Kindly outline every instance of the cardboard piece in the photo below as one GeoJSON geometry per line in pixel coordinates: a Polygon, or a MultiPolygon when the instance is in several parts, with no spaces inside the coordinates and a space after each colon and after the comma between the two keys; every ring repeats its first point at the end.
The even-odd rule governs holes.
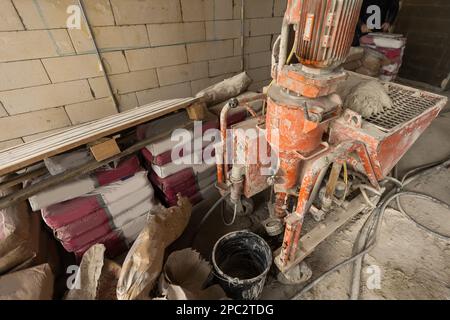
{"type": "Polygon", "coordinates": [[[115,139],[105,139],[100,142],[90,147],[90,150],[95,159],[99,162],[100,162],[107,159],[112,157],[120,153],[121,151],[115,139]]]}
{"type": "Polygon", "coordinates": [[[160,293],[168,300],[214,300],[225,299],[226,295],[222,288],[218,285],[214,285],[208,288],[204,288],[212,271],[212,267],[207,261],[202,258],[198,252],[189,248],[174,252],[168,257],[159,283],[160,293]]]}

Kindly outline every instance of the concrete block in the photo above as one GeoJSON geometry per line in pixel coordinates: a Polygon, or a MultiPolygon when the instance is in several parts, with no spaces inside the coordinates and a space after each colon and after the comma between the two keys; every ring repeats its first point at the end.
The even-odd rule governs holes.
{"type": "MultiPolygon", "coordinates": [[[[141,25],[137,26],[119,26],[97,27],[93,27],[93,33],[99,49],[102,50],[122,50],[126,49],[147,47],[150,45],[148,39],[147,31],[145,25],[141,25]]],[[[68,31],[72,40],[78,54],[89,53],[93,53],[95,52],[92,40],[84,24],[81,30],[73,29],[68,31]]]]}
{"type": "Polygon", "coordinates": [[[200,91],[212,85],[212,78],[207,77],[209,78],[198,79],[200,80],[195,80],[190,82],[191,88],[191,92],[192,96],[194,96],[200,91]]]}
{"type": "Polygon", "coordinates": [[[280,33],[283,19],[282,17],[273,17],[271,18],[261,18],[251,19],[250,22],[250,36],[268,35],[280,33]]]}
{"type": "MultiPolygon", "coordinates": [[[[43,59],[42,61],[53,83],[103,76],[104,72],[96,54],[90,54],[88,55],[81,55],[64,57],[43,59]]],[[[111,52],[102,54],[102,57],[106,68],[109,74],[115,74],[124,73],[129,72],[125,58],[121,52],[111,52]]]]}
{"type": "Polygon", "coordinates": [[[214,77],[201,79],[193,81],[191,81],[191,86],[192,96],[194,96],[200,91],[208,87],[224,80],[231,77],[235,74],[229,73],[228,74],[218,75],[220,76],[214,77]]]}
{"type": "Polygon", "coordinates": [[[273,11],[273,0],[245,0],[245,16],[247,19],[250,18],[257,18],[272,17],[273,11]]]}
{"type": "Polygon", "coordinates": [[[158,78],[160,86],[165,86],[173,84],[180,83],[203,78],[208,76],[208,62],[199,62],[197,63],[186,64],[159,68],[157,70],[158,78]]]}
{"type": "Polygon", "coordinates": [[[214,7],[213,8],[214,16],[214,20],[220,20],[233,19],[233,1],[227,0],[209,0],[209,5],[214,7]]]}
{"type": "MultiPolygon", "coordinates": [[[[251,18],[272,17],[273,11],[273,0],[245,0],[245,18],[247,19],[251,18]]],[[[242,0],[234,0],[234,19],[241,19],[241,10],[242,0]]]]}
{"type": "Polygon", "coordinates": [[[75,125],[103,118],[117,113],[112,98],[106,98],[80,103],[70,105],[66,105],[65,109],[73,125],[75,125]]]}
{"type": "Polygon", "coordinates": [[[96,77],[103,75],[103,71],[100,62],[95,54],[91,54],[89,55],[80,55],[64,57],[43,59],[42,62],[53,83],[96,77]]]}
{"type": "Polygon", "coordinates": [[[3,106],[2,102],[0,100],[0,118],[3,117],[9,116],[8,115],[8,114],[3,106]]]}
{"type": "Polygon", "coordinates": [[[271,80],[262,80],[264,81],[254,82],[249,86],[248,90],[251,91],[258,92],[262,92],[262,88],[270,84],[271,80]]]}
{"type": "Polygon", "coordinates": [[[221,21],[209,21],[205,23],[206,29],[206,40],[218,40],[231,39],[236,38],[241,36],[241,20],[223,20],[221,21]]]}
{"type": "Polygon", "coordinates": [[[246,70],[253,69],[266,66],[270,66],[271,64],[271,51],[264,51],[266,52],[261,52],[248,55],[245,60],[246,68],[246,70]]]}
{"type": "MultiPolygon", "coordinates": [[[[270,34],[265,36],[249,37],[244,38],[244,53],[247,54],[254,53],[271,50],[271,38],[270,34]]],[[[241,39],[235,39],[234,42],[235,55],[241,55],[241,39]]]]}
{"type": "Polygon", "coordinates": [[[233,0],[181,0],[183,19],[183,21],[201,21],[218,20],[222,20],[233,19],[233,0]]]}
{"type": "Polygon", "coordinates": [[[50,108],[52,108],[84,101],[92,100],[93,98],[87,80],[80,80],[78,81],[66,82],[22,89],[0,92],[0,100],[7,111],[11,115],[50,108]]]}
{"type": "Polygon", "coordinates": [[[233,0],[233,19],[241,19],[242,5],[242,0],[233,0]]]}
{"type": "Polygon", "coordinates": [[[186,23],[155,24],[146,25],[148,32],[151,46],[161,46],[185,43],[205,41],[205,22],[188,22],[186,23]]]}
{"type": "MultiPolygon", "coordinates": [[[[13,0],[27,30],[44,29],[67,28],[67,20],[71,14],[67,12],[69,6],[74,5],[78,5],[77,1],[73,0],[13,0]]],[[[84,1],[86,11],[89,21],[92,26],[107,26],[114,25],[114,19],[109,1],[107,0],[98,0],[94,1],[84,1]]]]}
{"type": "Polygon", "coordinates": [[[0,151],[10,148],[20,145],[24,143],[22,139],[18,138],[19,139],[14,139],[0,142],[0,151]]]}
{"type": "Polygon", "coordinates": [[[214,14],[212,7],[208,6],[209,0],[181,0],[181,5],[182,15],[183,21],[198,21],[213,20],[214,14]]]}
{"type": "Polygon", "coordinates": [[[111,75],[129,72],[130,71],[123,51],[114,51],[116,52],[111,52],[103,53],[101,54],[104,64],[106,70],[109,75],[111,75]]]}
{"type": "Polygon", "coordinates": [[[0,118],[0,137],[0,141],[10,140],[21,137],[55,129],[70,126],[71,123],[64,109],[65,108],[52,108],[49,109],[21,114],[8,117],[0,118]]]}
{"type": "Polygon", "coordinates": [[[11,61],[27,60],[65,55],[74,54],[75,52],[67,32],[66,30],[61,29],[59,30],[42,30],[34,31],[0,32],[0,62],[11,61]]]}
{"type": "Polygon", "coordinates": [[[68,30],[69,35],[77,54],[84,54],[95,53],[95,49],[93,44],[92,39],[89,35],[87,28],[85,24],[83,24],[81,30],[76,29],[72,29],[68,30]]]}
{"type": "Polygon", "coordinates": [[[233,57],[215,60],[209,61],[209,75],[210,77],[214,77],[223,74],[233,73],[236,72],[241,71],[242,67],[241,68],[242,60],[240,56],[235,56],[237,57],[233,57]]]}
{"type": "Polygon", "coordinates": [[[111,0],[111,4],[113,8],[115,18],[118,25],[142,24],[153,23],[160,23],[181,22],[181,13],[179,0],[125,0],[127,1],[119,0],[111,0]]]}
{"type": "Polygon", "coordinates": [[[182,64],[187,63],[187,58],[185,45],[176,45],[163,47],[141,49],[133,50],[129,50],[125,51],[126,58],[128,62],[129,67],[131,71],[141,70],[159,67],[182,64]]]}
{"type": "Polygon", "coordinates": [[[37,60],[27,60],[29,61],[24,61],[5,63],[0,63],[0,91],[10,90],[15,89],[41,85],[47,84],[51,83],[42,65],[41,61],[37,60]]]}
{"type": "Polygon", "coordinates": [[[158,81],[155,69],[151,69],[147,70],[137,71],[121,74],[115,75],[110,76],[110,78],[114,92],[119,94],[123,94],[158,87],[158,81]]]}
{"type": "Polygon", "coordinates": [[[23,141],[26,143],[44,138],[45,137],[49,137],[47,136],[52,135],[63,131],[69,129],[67,128],[60,128],[56,129],[48,131],[35,134],[27,136],[22,137],[23,141]]]}
{"type": "MultiPolygon", "coordinates": [[[[233,46],[234,50],[234,54],[235,56],[239,56],[242,55],[242,45],[241,43],[242,39],[240,38],[236,39],[234,39],[234,44],[233,46]]],[[[246,42],[244,38],[244,47],[246,42]]],[[[245,48],[244,49],[245,51],[245,48]]]]}
{"type": "Polygon", "coordinates": [[[273,15],[275,17],[283,17],[285,13],[287,6],[287,0],[274,0],[274,4],[273,15]]]}
{"type": "Polygon", "coordinates": [[[189,62],[193,62],[209,60],[221,58],[229,57],[234,55],[233,40],[223,40],[221,41],[215,41],[187,44],[187,53],[189,62]]]}
{"type": "Polygon", "coordinates": [[[142,91],[136,93],[138,100],[140,106],[156,101],[161,100],[166,100],[180,98],[191,97],[191,88],[189,82],[186,83],[183,83],[169,86],[159,87],[159,88],[142,91]]]}
{"type": "Polygon", "coordinates": [[[118,48],[122,49],[138,47],[142,47],[149,46],[148,36],[146,28],[143,24],[138,26],[127,26],[101,27],[97,27],[93,29],[94,35],[96,39],[98,47],[102,49],[111,49],[118,48]]]}
{"type": "Polygon", "coordinates": [[[107,83],[105,78],[103,77],[98,77],[94,78],[88,79],[89,84],[93,95],[95,99],[97,99],[107,97],[110,95],[107,83]]]}
{"type": "Polygon", "coordinates": [[[90,23],[93,27],[100,26],[106,26],[115,25],[115,22],[111,5],[109,0],[98,0],[96,1],[85,1],[83,2],[85,6],[87,15],[90,23]]]}
{"type": "Polygon", "coordinates": [[[270,79],[271,79],[271,67],[269,66],[264,66],[266,67],[262,67],[254,69],[247,70],[247,73],[249,76],[253,81],[254,82],[264,81],[270,79]]]}
{"type": "Polygon", "coordinates": [[[137,98],[136,93],[128,93],[130,94],[121,95],[119,96],[117,100],[118,100],[120,112],[122,112],[133,109],[139,107],[139,104],[137,98]]]}
{"type": "Polygon", "coordinates": [[[4,0],[0,2],[0,31],[12,31],[25,30],[18,15],[13,5],[12,4],[11,0],[4,0]]]}

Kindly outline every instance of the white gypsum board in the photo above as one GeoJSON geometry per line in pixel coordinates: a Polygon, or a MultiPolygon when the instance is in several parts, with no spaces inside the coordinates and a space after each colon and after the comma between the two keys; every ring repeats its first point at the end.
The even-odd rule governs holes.
{"type": "MultiPolygon", "coordinates": [[[[20,149],[21,155],[23,157],[30,155],[32,155],[36,152],[42,149],[42,141],[45,141],[46,144],[50,145],[54,148],[57,148],[61,145],[65,145],[68,138],[69,139],[76,139],[81,136],[85,136],[85,134],[82,130],[88,128],[91,134],[97,133],[103,129],[104,129],[104,123],[94,122],[88,122],[90,123],[83,124],[79,126],[75,126],[58,133],[40,139],[20,146],[24,148],[13,147],[0,153],[0,164],[4,160],[3,156],[7,157],[9,161],[15,153],[20,149]],[[60,139],[63,136],[65,140],[60,139]]],[[[115,122],[116,125],[120,125],[124,122],[119,120],[115,122]]],[[[129,120],[134,120],[132,119],[126,119],[129,120]]],[[[139,118],[139,114],[137,117],[139,118]]]]}
{"type": "Polygon", "coordinates": [[[93,142],[99,139],[139,125],[187,107],[198,100],[198,98],[185,98],[162,101],[158,101],[141,107],[76,126],[37,140],[4,150],[0,152],[0,176],[12,172],[14,172],[47,158],[67,151],[88,143],[93,142]]]}
{"type": "MultiPolygon", "coordinates": [[[[27,145],[28,154],[32,154],[38,150],[42,147],[41,140],[45,140],[46,143],[55,147],[57,147],[61,144],[66,143],[60,139],[63,134],[65,139],[76,139],[80,134],[83,135],[86,133],[82,130],[85,128],[88,128],[92,134],[102,130],[105,124],[103,120],[108,120],[109,117],[117,116],[117,114],[96,121],[92,121],[87,123],[76,126],[74,126],[62,131],[29,143],[21,145],[22,146],[27,145]]],[[[12,151],[16,152],[16,149],[20,149],[16,146],[0,152],[0,164],[3,160],[3,154],[6,154],[6,157],[11,157],[8,151],[12,151]]],[[[167,107],[166,105],[160,106],[155,103],[153,112],[163,110],[167,107]]],[[[135,119],[139,119],[143,114],[135,114],[133,118],[125,119],[125,123],[135,119]]],[[[124,119],[117,119],[115,123],[118,126],[124,123],[124,119]]],[[[27,156],[24,150],[21,155],[23,156],[27,156]]]]}

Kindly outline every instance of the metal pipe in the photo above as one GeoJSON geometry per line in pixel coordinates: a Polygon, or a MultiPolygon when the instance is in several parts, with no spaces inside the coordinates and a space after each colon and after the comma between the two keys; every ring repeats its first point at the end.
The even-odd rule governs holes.
{"type": "Polygon", "coordinates": [[[266,94],[262,93],[258,94],[253,96],[240,98],[237,99],[238,103],[238,106],[246,104],[250,102],[252,102],[258,100],[265,100],[266,98],[266,94]]]}
{"type": "Polygon", "coordinates": [[[245,55],[244,57],[245,51],[245,0],[241,0],[241,56],[242,54],[241,63],[241,70],[242,72],[245,71],[245,55]]]}
{"type": "Polygon", "coordinates": [[[226,181],[227,170],[225,169],[227,165],[226,162],[226,155],[227,131],[227,119],[228,111],[231,109],[230,102],[227,102],[223,108],[220,115],[220,122],[221,144],[221,149],[218,155],[217,170],[218,185],[225,183],[226,181]]]}
{"type": "Polygon", "coordinates": [[[218,155],[217,172],[218,183],[219,185],[226,182],[228,174],[227,147],[227,131],[228,125],[227,120],[227,116],[230,109],[238,107],[240,105],[244,105],[250,102],[266,98],[266,94],[258,94],[254,96],[238,99],[234,98],[229,100],[223,108],[220,114],[220,129],[221,135],[222,147],[218,155]]]}
{"type": "Polygon", "coordinates": [[[255,117],[259,116],[257,114],[251,106],[247,103],[245,104],[244,105],[244,106],[248,112],[253,116],[251,117],[255,117]]]}
{"type": "Polygon", "coordinates": [[[288,41],[289,39],[289,23],[287,18],[285,17],[283,20],[281,35],[280,50],[278,65],[278,74],[281,73],[282,69],[284,66],[287,60],[288,41]]]}
{"type": "Polygon", "coordinates": [[[233,165],[232,171],[230,177],[230,182],[232,183],[231,187],[231,191],[230,198],[231,202],[240,207],[242,207],[241,202],[241,197],[243,192],[244,182],[245,167],[241,165],[233,165]]]}
{"type": "Polygon", "coordinates": [[[80,7],[83,18],[85,20],[88,32],[88,34],[91,38],[94,46],[95,52],[102,68],[107,84],[108,89],[111,97],[113,101],[117,112],[120,113],[120,110],[115,95],[114,97],[114,92],[112,88],[111,82],[107,74],[106,68],[98,48],[98,46],[91,27],[90,23],[86,14],[85,8],[83,3],[82,0],[78,0],[79,7],[80,7]]]}
{"type": "Polygon", "coordinates": [[[326,189],[325,197],[327,198],[331,198],[333,197],[337,181],[338,181],[340,173],[342,169],[342,163],[336,162],[334,162],[332,167],[332,171],[331,171],[329,180],[327,184],[326,189]]]}
{"type": "Polygon", "coordinates": [[[320,172],[315,184],[311,193],[310,198],[307,203],[305,207],[305,214],[310,211],[312,205],[320,190],[320,187],[323,181],[328,170],[328,166],[325,166],[320,172]]]}

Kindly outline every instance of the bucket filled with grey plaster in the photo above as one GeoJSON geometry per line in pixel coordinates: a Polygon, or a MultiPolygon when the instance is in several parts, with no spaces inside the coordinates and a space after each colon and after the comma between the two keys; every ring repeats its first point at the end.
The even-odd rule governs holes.
{"type": "Polygon", "coordinates": [[[266,279],[268,273],[272,264],[272,253],[270,247],[260,236],[248,231],[237,231],[226,234],[217,241],[213,249],[212,256],[212,261],[214,268],[214,275],[216,280],[222,287],[229,298],[241,300],[254,300],[258,299],[263,289],[266,279]]]}

